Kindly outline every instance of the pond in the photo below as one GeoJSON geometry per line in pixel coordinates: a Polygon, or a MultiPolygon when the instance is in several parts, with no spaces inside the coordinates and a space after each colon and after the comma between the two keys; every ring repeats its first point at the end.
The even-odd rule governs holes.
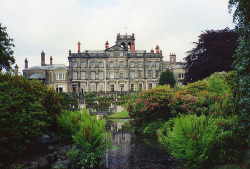
{"type": "Polygon", "coordinates": [[[161,146],[158,142],[156,138],[148,139],[134,133],[132,128],[129,123],[129,119],[116,119],[112,121],[108,119],[106,129],[107,132],[111,131],[111,135],[110,140],[112,144],[118,148],[113,148],[107,152],[104,160],[104,164],[103,168],[116,169],[126,169],[147,168],[160,169],[167,168],[171,169],[176,168],[180,168],[177,163],[161,146]]]}

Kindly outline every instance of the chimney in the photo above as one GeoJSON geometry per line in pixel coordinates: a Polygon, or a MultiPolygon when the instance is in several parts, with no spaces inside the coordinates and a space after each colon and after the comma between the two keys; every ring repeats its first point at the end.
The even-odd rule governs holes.
{"type": "Polygon", "coordinates": [[[131,53],[135,53],[135,46],[134,41],[131,41],[131,53]]]}
{"type": "Polygon", "coordinates": [[[25,69],[29,68],[28,67],[28,61],[26,57],[25,59],[25,69]]]}
{"type": "Polygon", "coordinates": [[[80,53],[80,45],[81,45],[80,41],[78,41],[78,53],[80,53]]]}
{"type": "Polygon", "coordinates": [[[159,53],[160,50],[158,49],[160,49],[158,44],[155,49],[156,49],[156,53],[159,53]]]}
{"type": "Polygon", "coordinates": [[[105,44],[106,48],[107,50],[109,48],[109,44],[107,40],[105,44]]]}
{"type": "Polygon", "coordinates": [[[52,65],[53,59],[51,55],[50,58],[50,65],[52,65]]]}
{"type": "Polygon", "coordinates": [[[154,51],[155,50],[151,49],[151,53],[154,53],[154,51]]]}
{"type": "Polygon", "coordinates": [[[16,63],[15,70],[15,75],[18,76],[18,68],[19,68],[16,63]]]}
{"type": "Polygon", "coordinates": [[[45,66],[45,54],[43,50],[41,53],[41,66],[45,66]]]}

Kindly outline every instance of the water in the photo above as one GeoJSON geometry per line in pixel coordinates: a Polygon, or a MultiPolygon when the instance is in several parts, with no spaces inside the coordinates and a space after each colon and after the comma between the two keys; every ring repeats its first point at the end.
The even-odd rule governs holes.
{"type": "Polygon", "coordinates": [[[152,139],[148,139],[141,136],[135,134],[130,126],[128,119],[116,119],[113,121],[107,121],[106,131],[111,131],[112,134],[110,140],[113,145],[119,148],[113,148],[108,152],[106,154],[104,161],[104,168],[115,169],[138,169],[142,168],[159,169],[172,168],[170,169],[176,168],[180,168],[175,161],[161,146],[158,142],[156,138],[152,139]]]}

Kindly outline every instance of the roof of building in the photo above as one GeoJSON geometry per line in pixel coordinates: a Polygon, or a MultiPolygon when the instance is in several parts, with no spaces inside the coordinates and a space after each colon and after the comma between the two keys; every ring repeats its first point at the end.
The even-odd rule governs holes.
{"type": "Polygon", "coordinates": [[[43,74],[36,73],[32,74],[29,78],[28,76],[28,79],[44,79],[46,78],[42,75],[43,74]]]}
{"type": "Polygon", "coordinates": [[[59,70],[63,69],[64,70],[68,70],[69,68],[70,67],[63,65],[65,64],[52,64],[54,65],[49,65],[39,66],[35,66],[24,69],[25,70],[55,70],[55,69],[59,70]]]}

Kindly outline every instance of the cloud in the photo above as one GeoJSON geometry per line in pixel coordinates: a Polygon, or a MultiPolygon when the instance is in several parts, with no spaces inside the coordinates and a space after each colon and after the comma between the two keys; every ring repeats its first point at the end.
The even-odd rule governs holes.
{"type": "Polygon", "coordinates": [[[30,66],[40,65],[40,54],[43,49],[46,54],[46,63],[49,63],[49,56],[52,55],[54,63],[62,63],[68,65],[67,57],[69,48],[73,52],[77,52],[77,42],[81,41],[81,50],[104,49],[106,40],[109,40],[110,46],[115,44],[117,32],[123,34],[127,32],[128,34],[135,33],[136,41],[135,40],[136,49],[149,51],[158,44],[162,50],[166,60],[168,60],[168,56],[171,51],[177,53],[177,60],[180,61],[186,56],[185,52],[192,49],[192,42],[197,41],[197,36],[203,31],[207,29],[222,29],[226,27],[233,28],[232,20],[232,16],[228,14],[227,4],[227,0],[160,0],[156,1],[148,0],[60,0],[1,0],[0,5],[0,18],[3,25],[6,26],[10,37],[14,39],[15,47],[15,55],[16,61],[20,68],[23,69],[24,63],[24,59],[28,58],[30,66]],[[127,30],[124,29],[127,25],[127,30]]]}

